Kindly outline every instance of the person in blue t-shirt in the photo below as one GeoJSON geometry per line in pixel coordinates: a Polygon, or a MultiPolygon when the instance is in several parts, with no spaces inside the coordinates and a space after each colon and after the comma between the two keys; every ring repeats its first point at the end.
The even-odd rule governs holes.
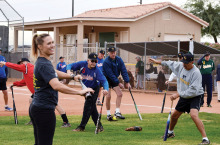
{"type": "MultiPolygon", "coordinates": [[[[104,60],[105,51],[104,50],[100,50],[100,52],[99,52],[97,60],[98,60],[97,65],[102,72],[103,72],[103,68],[102,68],[104,60]]],[[[102,104],[100,100],[101,92],[101,91],[103,87],[101,85],[100,87],[99,94],[97,100],[97,105],[100,105],[101,107],[102,104]]]]}
{"type": "MultiPolygon", "coordinates": [[[[118,78],[120,74],[121,74],[124,80],[126,89],[127,88],[131,88],[131,86],[129,82],[129,78],[127,70],[123,61],[119,56],[116,56],[116,48],[114,47],[110,47],[109,46],[108,51],[109,56],[105,58],[103,65],[103,72],[109,84],[109,88],[111,88],[115,91],[117,95],[116,102],[116,107],[115,114],[116,118],[125,119],[125,117],[121,115],[120,108],[122,96],[122,93],[121,88],[124,88],[124,85],[120,83],[118,78]]],[[[110,109],[111,91],[110,89],[109,92],[107,96],[106,97],[106,102],[107,116],[107,120],[109,121],[113,121],[113,117],[111,116],[110,109]]]]}
{"type": "Polygon", "coordinates": [[[49,34],[34,34],[32,41],[32,56],[37,59],[35,65],[33,78],[33,82],[35,93],[31,104],[29,110],[30,117],[33,124],[35,141],[36,145],[53,145],[53,138],[55,130],[56,122],[55,108],[58,103],[58,91],[66,94],[79,95],[84,96],[88,92],[95,92],[90,88],[79,91],[69,87],[59,82],[58,78],[65,79],[71,79],[78,80],[83,78],[79,75],[75,76],[64,73],[60,71],[54,69],[52,64],[50,60],[50,56],[54,54],[55,47],[54,42],[49,34]]]}
{"type": "MultiPolygon", "coordinates": [[[[12,111],[13,109],[8,106],[8,93],[6,84],[8,72],[8,70],[7,66],[3,65],[5,66],[0,67],[0,90],[2,90],[4,96],[5,106],[5,111],[12,111]]],[[[6,62],[5,57],[1,55],[2,51],[1,47],[0,49],[0,61],[2,61],[6,62]]]]}
{"type": "MultiPolygon", "coordinates": [[[[59,59],[61,61],[57,64],[56,69],[58,70],[65,73],[67,72],[66,67],[67,66],[65,62],[64,63],[64,58],[66,58],[61,56],[59,59]]],[[[67,79],[59,79],[62,83],[67,84],[69,83],[69,80],[67,79]]]]}
{"type": "MultiPolygon", "coordinates": [[[[80,74],[81,74],[83,78],[82,81],[86,87],[89,87],[96,91],[94,93],[91,97],[87,97],[85,101],[83,113],[83,116],[80,125],[75,129],[72,131],[84,131],[86,125],[89,120],[90,116],[91,116],[94,123],[96,125],[98,117],[98,113],[96,105],[96,101],[99,93],[99,84],[100,82],[104,89],[102,92],[103,92],[103,95],[107,95],[108,93],[109,88],[108,87],[108,83],[105,77],[101,71],[97,66],[97,54],[93,53],[91,53],[88,57],[87,61],[81,61],[67,65],[67,73],[70,74],[71,74],[70,70],[71,70],[75,71],[80,70],[80,74]]],[[[98,127],[98,132],[100,132],[104,130],[102,125],[100,121],[100,123],[98,127]]]]}

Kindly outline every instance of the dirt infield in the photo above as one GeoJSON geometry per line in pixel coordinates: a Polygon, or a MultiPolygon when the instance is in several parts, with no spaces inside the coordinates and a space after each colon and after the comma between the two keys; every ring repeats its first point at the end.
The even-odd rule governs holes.
{"type": "MultiPolygon", "coordinates": [[[[160,113],[163,99],[164,93],[147,92],[147,93],[142,92],[134,90],[132,92],[140,113],[160,113]]],[[[63,107],[67,114],[68,115],[81,115],[83,110],[83,107],[85,99],[81,96],[74,95],[70,95],[59,93],[59,104],[63,107]]],[[[26,115],[28,115],[29,101],[31,94],[27,88],[28,87],[14,87],[14,94],[16,105],[17,111],[19,116],[26,115]]],[[[136,112],[130,93],[126,90],[127,91],[123,91],[123,97],[121,106],[121,110],[122,114],[132,114],[136,113],[136,112]]],[[[217,97],[213,97],[212,104],[212,108],[205,107],[207,106],[201,108],[201,112],[215,113],[220,114],[220,103],[217,102],[217,97]]],[[[0,93],[0,116],[13,116],[13,112],[8,112],[4,110],[4,102],[3,95],[4,94],[0,93]]],[[[168,92],[166,99],[166,103],[165,105],[164,112],[168,113],[170,108],[171,102],[169,98],[170,94],[176,92],[168,92]]],[[[113,114],[115,109],[116,95],[113,90],[112,92],[111,109],[111,113],[113,114]]],[[[9,106],[11,107],[13,106],[11,94],[11,89],[10,91],[9,87],[12,83],[7,83],[8,88],[9,100],[9,106]]],[[[103,114],[106,114],[106,109],[104,104],[103,110],[103,114]]],[[[176,99],[174,102],[174,106],[176,105],[177,101],[176,99]]],[[[77,86],[76,89],[81,89],[81,88],[77,86]]],[[[205,101],[206,103],[206,99],[205,97],[205,101]]],[[[58,112],[55,113],[58,114],[58,112]]]]}

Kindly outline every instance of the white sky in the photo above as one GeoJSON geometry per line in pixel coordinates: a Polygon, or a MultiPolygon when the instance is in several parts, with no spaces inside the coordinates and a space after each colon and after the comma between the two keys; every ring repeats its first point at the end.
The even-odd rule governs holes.
{"type": "MultiPolygon", "coordinates": [[[[51,19],[65,18],[72,17],[72,0],[6,0],[20,15],[24,17],[25,22],[35,21],[46,20],[50,18],[51,19]]],[[[127,6],[132,5],[138,5],[140,1],[141,0],[74,0],[75,6],[74,15],[76,15],[84,12],[89,10],[100,9],[115,7],[127,6]]],[[[159,2],[168,2],[168,1],[180,7],[184,7],[183,6],[187,0],[142,0],[142,4],[156,3],[159,2]]],[[[206,38],[201,40],[201,41],[205,41],[214,42],[211,38],[210,40],[206,38]]],[[[31,34],[25,33],[25,38],[30,37],[31,37],[31,34]]],[[[25,39],[25,44],[30,44],[30,42],[25,39]]],[[[12,45],[14,41],[10,39],[10,45],[12,45]]],[[[13,36],[13,32],[9,34],[13,36]]],[[[21,40],[19,40],[19,45],[22,45],[20,44],[21,40]]]]}

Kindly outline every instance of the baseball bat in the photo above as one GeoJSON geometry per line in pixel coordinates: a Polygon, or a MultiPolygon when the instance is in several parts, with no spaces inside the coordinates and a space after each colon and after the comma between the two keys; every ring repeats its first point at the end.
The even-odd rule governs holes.
{"type": "Polygon", "coordinates": [[[133,96],[130,88],[129,89],[130,93],[133,100],[134,104],[135,107],[140,120],[142,120],[142,117],[138,109],[133,96]]]}
{"type": "Polygon", "coordinates": [[[11,88],[13,101],[13,108],[14,116],[15,124],[18,124],[17,113],[15,104],[13,90],[13,86],[9,87],[11,88]]]}
{"type": "Polygon", "coordinates": [[[166,98],[167,86],[166,87],[165,94],[164,95],[163,102],[161,110],[161,113],[163,113],[165,102],[166,98]]]}
{"type": "Polygon", "coordinates": [[[170,111],[168,116],[167,123],[164,135],[164,137],[163,141],[166,141],[167,139],[168,131],[170,123],[171,112],[172,110],[173,102],[172,100],[171,105],[170,111]]]}
{"type": "Polygon", "coordinates": [[[101,120],[102,110],[103,105],[105,97],[105,95],[103,95],[103,97],[101,107],[100,112],[98,116],[97,124],[96,125],[95,134],[98,134],[98,128],[101,120]]]}
{"type": "MultiPolygon", "coordinates": [[[[92,97],[91,93],[89,92],[88,91],[85,95],[85,98],[92,97]]],[[[86,89],[87,87],[83,84],[82,80],[79,80],[82,86],[82,89],[86,89]]]]}

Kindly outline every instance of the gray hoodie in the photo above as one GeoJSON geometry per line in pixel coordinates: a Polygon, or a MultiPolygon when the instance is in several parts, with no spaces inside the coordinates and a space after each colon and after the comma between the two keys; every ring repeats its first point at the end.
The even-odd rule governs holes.
{"type": "Polygon", "coordinates": [[[183,63],[182,62],[168,61],[162,61],[162,65],[168,66],[177,77],[177,90],[180,96],[180,97],[185,98],[191,98],[195,97],[204,93],[202,85],[202,77],[200,72],[198,68],[194,65],[192,69],[191,70],[187,70],[183,67],[183,63]]]}

